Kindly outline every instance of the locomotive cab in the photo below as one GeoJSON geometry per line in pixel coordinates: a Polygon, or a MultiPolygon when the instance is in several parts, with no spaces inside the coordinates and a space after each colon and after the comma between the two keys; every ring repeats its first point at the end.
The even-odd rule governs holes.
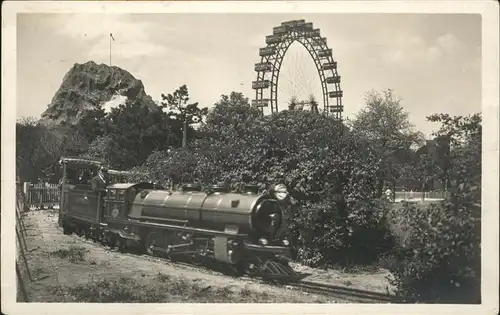
{"type": "Polygon", "coordinates": [[[104,199],[105,206],[105,210],[104,214],[107,219],[112,220],[113,218],[122,217],[124,216],[128,205],[132,199],[130,195],[135,191],[133,184],[113,184],[107,186],[106,189],[107,193],[104,199]]]}
{"type": "Polygon", "coordinates": [[[109,185],[106,188],[107,193],[104,199],[105,207],[104,217],[108,220],[121,219],[134,215],[132,214],[138,210],[132,204],[137,197],[139,192],[143,196],[153,189],[157,188],[155,184],[149,183],[118,183],[109,185]]]}
{"type": "MultiPolygon", "coordinates": [[[[62,227],[65,234],[70,234],[74,232],[79,235],[84,235],[96,239],[100,239],[104,237],[106,232],[107,223],[105,219],[105,213],[107,209],[106,200],[113,200],[109,204],[115,205],[110,211],[116,208],[124,212],[126,205],[128,192],[127,187],[123,187],[110,185],[107,187],[113,187],[104,192],[92,190],[92,186],[90,180],[97,175],[99,168],[105,164],[101,161],[77,157],[62,157],[59,162],[62,169],[62,177],[60,183],[61,192],[58,223],[60,227],[62,227]]],[[[121,180],[120,176],[129,175],[129,172],[125,172],[113,170],[109,170],[111,182],[121,180]]]]}
{"type": "Polygon", "coordinates": [[[107,228],[108,233],[107,238],[110,243],[116,242],[116,237],[112,237],[118,234],[121,238],[131,240],[140,241],[139,229],[133,226],[130,230],[126,224],[130,219],[130,212],[136,210],[133,203],[137,195],[146,193],[155,188],[155,185],[150,183],[119,183],[108,185],[106,188],[107,193],[104,199],[104,220],[108,223],[107,228]]]}

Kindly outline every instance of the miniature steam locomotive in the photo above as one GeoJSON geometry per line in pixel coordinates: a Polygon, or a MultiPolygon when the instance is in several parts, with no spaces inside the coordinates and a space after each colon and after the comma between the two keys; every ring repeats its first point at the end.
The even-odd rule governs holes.
{"type": "Polygon", "coordinates": [[[220,187],[211,187],[208,192],[202,191],[200,186],[195,184],[184,185],[179,191],[167,190],[150,183],[113,183],[107,186],[104,193],[92,191],[88,183],[74,183],[67,178],[71,170],[80,169],[96,171],[99,167],[100,162],[76,158],[62,158],[63,178],[59,216],[59,225],[66,234],[77,233],[122,249],[133,248],[140,249],[150,255],[159,256],[175,260],[187,260],[194,265],[209,265],[214,262],[233,275],[247,275],[285,282],[298,280],[300,277],[289,265],[291,250],[288,240],[280,236],[283,229],[282,209],[286,203],[288,195],[285,185],[277,185],[260,194],[255,186],[249,186],[241,193],[231,193],[220,187]]]}

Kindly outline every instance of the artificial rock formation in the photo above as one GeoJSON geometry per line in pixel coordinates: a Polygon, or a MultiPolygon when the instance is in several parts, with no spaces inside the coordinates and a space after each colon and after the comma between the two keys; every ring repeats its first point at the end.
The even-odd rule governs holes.
{"type": "Polygon", "coordinates": [[[103,64],[99,65],[92,61],[81,64],[75,64],[65,76],[62,83],[45,112],[42,113],[40,123],[51,129],[64,129],[76,124],[90,112],[98,108],[109,109],[110,106],[116,106],[127,101],[137,101],[152,110],[156,108],[156,104],[150,96],[146,94],[142,82],[125,70],[115,66],[110,66],[103,64]]]}

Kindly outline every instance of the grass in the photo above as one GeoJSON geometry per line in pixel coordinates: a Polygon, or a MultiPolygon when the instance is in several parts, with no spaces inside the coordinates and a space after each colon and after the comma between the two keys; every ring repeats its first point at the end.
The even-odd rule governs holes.
{"type": "Polygon", "coordinates": [[[364,264],[358,263],[337,264],[333,264],[328,267],[330,269],[338,270],[339,271],[346,274],[354,274],[352,275],[360,274],[373,273],[378,271],[380,267],[378,266],[376,261],[374,262],[364,264]]]}
{"type": "Polygon", "coordinates": [[[50,253],[51,255],[59,258],[64,259],[68,258],[70,262],[77,264],[78,263],[85,261],[85,257],[89,250],[85,248],[80,246],[76,246],[72,245],[67,249],[59,249],[50,253]]]}
{"type": "MultiPolygon", "coordinates": [[[[160,273],[145,285],[131,278],[120,278],[116,281],[102,280],[92,281],[84,285],[77,285],[66,289],[69,294],[76,302],[115,303],[147,303],[170,302],[205,303],[261,303],[284,302],[301,302],[293,297],[277,297],[267,292],[253,291],[247,288],[234,289],[229,285],[218,287],[214,287],[195,280],[190,281],[185,279],[172,277],[160,273]]],[[[317,303],[323,303],[327,301],[317,298],[310,302],[317,303]]]]}

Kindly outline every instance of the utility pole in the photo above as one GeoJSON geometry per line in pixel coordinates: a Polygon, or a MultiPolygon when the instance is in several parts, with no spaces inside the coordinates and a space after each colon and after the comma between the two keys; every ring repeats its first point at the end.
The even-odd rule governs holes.
{"type": "Polygon", "coordinates": [[[187,118],[185,116],[183,127],[183,139],[182,146],[184,149],[187,145],[187,126],[188,126],[187,122],[187,118]]]}
{"type": "Polygon", "coordinates": [[[182,146],[184,149],[187,145],[187,115],[185,109],[182,108],[182,101],[181,94],[179,94],[179,109],[181,112],[183,120],[183,133],[182,146]]]}

